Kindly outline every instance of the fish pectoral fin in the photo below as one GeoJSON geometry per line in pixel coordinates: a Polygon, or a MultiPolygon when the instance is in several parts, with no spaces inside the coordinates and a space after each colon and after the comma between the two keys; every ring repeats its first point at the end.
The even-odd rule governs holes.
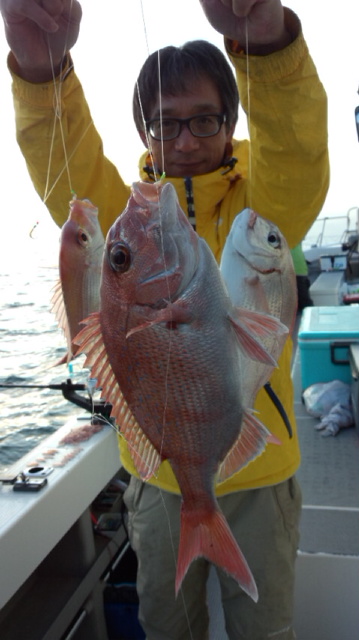
{"type": "Polygon", "coordinates": [[[172,329],[175,324],[189,324],[193,318],[192,312],[184,304],[178,303],[169,303],[165,308],[157,310],[152,310],[148,317],[143,320],[141,320],[134,326],[129,329],[126,334],[126,338],[128,338],[134,334],[157,324],[168,323],[172,329]]]}
{"type": "Polygon", "coordinates": [[[273,334],[277,335],[288,334],[288,327],[285,325],[276,317],[266,313],[253,311],[242,307],[235,307],[234,320],[245,326],[249,331],[254,332],[259,337],[273,337],[273,334]]]}
{"type": "Polygon", "coordinates": [[[219,467],[217,482],[222,482],[249,464],[250,462],[263,453],[268,443],[280,445],[281,443],[253,414],[250,410],[245,410],[240,433],[238,438],[219,467]]]}
{"type": "Polygon", "coordinates": [[[271,337],[274,338],[278,335],[287,334],[289,329],[276,318],[267,314],[254,312],[240,307],[235,307],[229,317],[236,334],[237,338],[244,353],[252,359],[268,365],[276,367],[277,363],[261,342],[261,338],[271,337]]]}

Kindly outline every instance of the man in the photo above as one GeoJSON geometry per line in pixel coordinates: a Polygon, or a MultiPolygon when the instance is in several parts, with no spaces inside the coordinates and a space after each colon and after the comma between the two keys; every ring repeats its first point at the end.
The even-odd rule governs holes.
{"type": "MultiPolygon", "coordinates": [[[[218,260],[233,219],[247,205],[278,224],[292,248],[299,243],[321,209],[328,185],[328,167],[326,117],[326,98],[305,44],[298,18],[277,0],[200,0],[210,24],[224,35],[226,49],[235,69],[241,102],[249,118],[250,141],[233,141],[238,97],[231,73],[220,51],[203,42],[190,43],[181,49],[165,48],[160,57],[162,95],[159,99],[158,62],[150,55],[140,74],[133,101],[135,122],[142,140],[152,151],[144,154],[141,179],[153,180],[164,172],[175,187],[182,207],[218,260]]],[[[61,226],[67,218],[69,194],[66,168],[79,197],[88,197],[99,207],[102,229],[105,234],[127,201],[129,189],[105,156],[68,53],[77,38],[82,9],[77,2],[63,0],[0,0],[10,48],[9,65],[12,75],[18,139],[36,189],[43,197],[48,172],[50,188],[46,203],[55,221],[61,226]],[[52,142],[55,103],[65,137],[66,155],[58,129],[52,142]],[[61,104],[55,102],[61,88],[61,104]]],[[[255,407],[264,423],[282,442],[281,447],[267,447],[265,453],[217,488],[218,501],[254,575],[260,595],[256,605],[229,576],[218,570],[227,632],[230,640],[262,640],[266,638],[294,639],[292,624],[294,565],[297,546],[300,493],[294,478],[300,459],[293,409],[293,391],[290,376],[291,342],[289,338],[271,382],[289,417],[295,434],[290,439],[281,418],[263,390],[258,394],[255,407]]],[[[209,564],[202,558],[191,564],[177,601],[174,597],[175,560],[179,534],[180,495],[168,461],[162,464],[157,479],[145,484],[138,480],[129,454],[122,442],[120,459],[133,476],[125,497],[129,509],[131,542],[139,560],[137,585],[140,599],[140,619],[149,640],[206,639],[209,620],[204,596],[209,564]]]]}
{"type": "Polygon", "coordinates": [[[309,272],[308,266],[303,251],[301,242],[291,250],[291,253],[296,276],[297,291],[298,297],[298,312],[303,310],[306,306],[313,306],[313,301],[310,296],[310,287],[311,283],[308,276],[309,272]]]}

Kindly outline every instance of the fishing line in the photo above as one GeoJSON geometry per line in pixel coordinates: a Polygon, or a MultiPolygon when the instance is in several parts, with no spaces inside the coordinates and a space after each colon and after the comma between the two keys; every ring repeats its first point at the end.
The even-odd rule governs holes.
{"type": "MultiPolygon", "coordinates": [[[[70,192],[72,192],[72,186],[66,147],[62,123],[62,113],[61,102],[62,84],[61,79],[57,84],[56,80],[52,54],[48,34],[47,35],[47,41],[53,81],[55,105],[54,106],[54,120],[50,146],[48,168],[45,186],[45,190],[43,198],[45,204],[49,196],[49,185],[51,165],[53,152],[57,121],[58,119],[62,144],[65,157],[65,164],[64,171],[66,169],[70,192]]],[[[60,73],[60,78],[62,73],[62,67],[60,73]]],[[[50,192],[51,193],[53,186],[50,192]]]]}
{"type": "MultiPolygon", "coordinates": [[[[165,435],[166,421],[166,416],[168,404],[168,384],[171,361],[171,355],[173,335],[171,329],[167,328],[167,334],[169,338],[168,345],[167,360],[165,378],[165,392],[162,425],[162,439],[160,451],[160,456],[162,453],[165,435]]],[[[161,148],[162,171],[164,171],[165,166],[164,161],[164,148],[162,118],[162,95],[160,51],[158,48],[157,54],[158,76],[158,90],[159,102],[160,124],[161,148]]],[[[159,197],[160,229],[160,236],[162,252],[162,258],[166,275],[165,279],[167,288],[167,295],[168,303],[171,304],[170,288],[168,275],[167,274],[167,266],[164,247],[164,237],[162,223],[162,214],[160,201],[159,197]]],[[[173,320],[171,312],[171,322],[173,320]]],[[[173,545],[172,537],[171,539],[172,545],[173,545]]]]}
{"type": "Polygon", "coordinates": [[[67,51],[68,35],[70,24],[71,13],[73,9],[73,0],[71,1],[67,23],[67,31],[60,70],[58,78],[56,78],[51,48],[50,44],[49,33],[46,36],[52,75],[52,79],[54,91],[54,120],[50,146],[48,166],[44,192],[43,199],[43,203],[45,204],[63,175],[66,172],[71,197],[75,192],[72,185],[70,170],[70,161],[78,149],[90,128],[94,125],[92,118],[69,155],[67,148],[62,120],[62,109],[61,105],[62,85],[67,74],[72,68],[72,64],[69,60],[69,68],[64,75],[63,64],[67,51]],[[50,175],[55,139],[57,123],[58,123],[60,131],[61,142],[65,159],[64,166],[50,186],[50,175]]]}
{"type": "MultiPolygon", "coordinates": [[[[55,188],[65,171],[68,171],[69,175],[69,162],[72,158],[76,152],[82,142],[88,131],[93,125],[92,119],[84,130],[77,143],[74,147],[71,153],[67,155],[65,166],[63,168],[59,173],[57,177],[53,182],[51,188],[46,191],[46,198],[44,195],[43,202],[45,203],[55,188]]],[[[71,196],[72,197],[75,192],[71,186],[71,180],[69,185],[71,196]]]]}
{"type": "MultiPolygon", "coordinates": [[[[177,566],[177,557],[171,527],[171,522],[170,517],[165,501],[164,497],[164,493],[160,488],[160,494],[167,520],[168,528],[169,530],[170,540],[173,556],[175,566],[177,566]]],[[[180,587],[180,593],[184,610],[184,613],[187,623],[190,640],[194,640],[193,633],[192,635],[191,625],[189,617],[188,609],[182,587],[180,587]]]]}
{"type": "MultiPolygon", "coordinates": [[[[167,271],[167,265],[164,247],[164,237],[162,223],[162,214],[160,200],[160,184],[165,175],[164,171],[165,167],[164,146],[163,136],[162,99],[161,68],[161,60],[160,49],[157,49],[158,92],[160,128],[162,174],[159,181],[154,181],[157,187],[159,203],[160,237],[163,264],[166,273],[167,271]]],[[[168,333],[169,339],[167,360],[165,378],[165,396],[162,425],[162,443],[159,453],[162,453],[165,431],[166,419],[165,421],[168,403],[168,382],[170,370],[172,333],[169,328],[168,333]]],[[[154,175],[156,179],[157,169],[151,148],[151,141],[147,129],[146,121],[142,104],[139,86],[137,81],[136,86],[143,124],[154,175]]],[[[147,50],[147,57],[150,53],[148,35],[146,21],[144,13],[143,0],[140,0],[141,11],[145,41],[147,50]]],[[[170,293],[170,289],[168,276],[166,274],[167,295],[168,303],[171,304],[170,293]]]]}
{"type": "MultiPolygon", "coordinates": [[[[65,140],[62,123],[61,94],[62,88],[63,74],[62,61],[61,63],[58,82],[56,78],[53,59],[50,43],[49,33],[46,33],[46,39],[51,69],[52,79],[54,91],[54,118],[49,151],[49,157],[46,177],[43,197],[42,198],[43,203],[46,204],[47,200],[64,172],[65,170],[67,174],[70,192],[72,192],[71,180],[69,166],[69,159],[67,153],[65,140]],[[50,181],[50,175],[55,139],[57,120],[59,124],[63,150],[65,157],[65,166],[51,186],[51,188],[49,187],[50,181]]],[[[66,34],[63,58],[64,59],[66,52],[68,38],[66,34]]],[[[71,0],[70,11],[70,17],[73,6],[73,0],[71,0]]],[[[67,33],[69,29],[69,22],[68,20],[67,33]]]]}
{"type": "MultiPolygon", "coordinates": [[[[156,168],[151,147],[151,141],[147,129],[142,103],[138,82],[136,83],[137,91],[147,144],[149,152],[158,193],[159,214],[160,226],[160,238],[162,253],[162,258],[165,271],[167,272],[167,266],[164,245],[164,237],[162,223],[162,215],[160,199],[160,185],[161,181],[165,176],[165,161],[162,120],[162,95],[161,72],[161,60],[160,51],[158,48],[157,53],[158,85],[159,111],[160,125],[162,174],[159,181],[156,180],[156,168]]],[[[167,329],[167,335],[169,336],[167,357],[167,361],[165,371],[165,393],[162,424],[162,443],[159,453],[161,457],[164,442],[166,425],[166,417],[168,402],[168,381],[170,373],[171,353],[171,346],[173,338],[171,329],[167,329]]],[[[159,490],[166,517],[175,567],[177,564],[177,560],[176,553],[172,531],[170,515],[167,508],[163,491],[159,486],[159,490]]],[[[180,590],[182,601],[190,638],[193,640],[193,636],[190,622],[188,608],[186,604],[182,587],[180,590]]],[[[141,9],[145,39],[147,48],[147,53],[149,56],[149,50],[147,29],[142,0],[140,0],[141,9]]],[[[166,275],[167,295],[168,303],[171,304],[170,288],[168,275],[166,275]]]]}
{"type": "MultiPolygon", "coordinates": [[[[72,198],[76,197],[72,184],[69,164],[70,160],[76,152],[93,123],[92,118],[69,155],[67,148],[62,120],[62,84],[67,74],[72,68],[72,62],[64,75],[63,68],[63,64],[68,48],[69,33],[71,16],[73,9],[73,0],[71,0],[68,13],[65,17],[67,22],[64,46],[62,56],[58,78],[56,77],[54,63],[49,34],[47,32],[46,37],[49,59],[51,68],[54,97],[54,118],[52,130],[46,178],[43,199],[43,203],[45,204],[64,173],[66,171],[69,190],[72,198]],[[50,188],[50,177],[52,161],[54,150],[57,123],[59,127],[61,142],[65,160],[64,166],[52,183],[50,188]]],[[[71,374],[70,365],[69,372],[71,374]]]]}
{"type": "Polygon", "coordinates": [[[250,84],[250,74],[249,51],[249,46],[248,23],[248,16],[245,19],[245,41],[246,63],[247,94],[248,112],[247,122],[248,122],[249,143],[248,166],[248,180],[247,178],[249,201],[249,207],[252,208],[252,157],[251,134],[251,107],[250,84]]]}
{"type": "MultiPolygon", "coordinates": [[[[164,147],[162,131],[162,99],[161,78],[160,53],[160,49],[157,50],[158,62],[158,71],[159,93],[158,91],[159,99],[160,125],[161,139],[161,144],[162,176],[164,175],[164,147]]],[[[144,128],[146,139],[147,144],[150,155],[154,175],[156,178],[156,169],[153,156],[151,149],[150,138],[147,131],[146,122],[142,105],[138,82],[136,82],[137,91],[144,128]]],[[[146,21],[144,13],[143,0],[140,0],[140,4],[143,27],[146,46],[147,52],[147,56],[149,56],[150,52],[147,28],[146,21]]]]}
{"type": "Polygon", "coordinates": [[[158,73],[159,87],[158,91],[159,99],[160,124],[161,149],[162,172],[166,171],[165,170],[164,157],[164,150],[163,129],[162,106],[162,94],[161,73],[160,52],[159,48],[157,52],[158,69],[158,73]]]}
{"type": "MultiPolygon", "coordinates": [[[[162,215],[160,201],[160,192],[159,183],[156,179],[157,170],[152,152],[150,136],[147,130],[146,119],[144,113],[142,101],[139,86],[137,79],[136,84],[137,93],[146,140],[149,153],[158,194],[159,206],[160,238],[162,253],[162,258],[165,271],[167,271],[167,267],[164,248],[164,240],[162,222],[162,215]]],[[[160,125],[162,173],[160,177],[160,181],[165,177],[164,168],[164,148],[162,118],[162,99],[161,70],[160,51],[158,48],[157,53],[158,85],[159,107],[160,125]]],[[[159,453],[162,454],[165,431],[165,419],[168,403],[168,381],[170,368],[171,354],[171,346],[172,336],[170,331],[169,336],[170,336],[165,377],[165,396],[162,425],[162,441],[159,453]]],[[[141,13],[142,17],[144,33],[147,50],[147,56],[150,56],[147,28],[144,13],[143,2],[140,0],[141,13]]],[[[168,301],[170,304],[170,290],[168,276],[166,275],[167,295],[168,301]]]]}
{"type": "MultiPolygon", "coordinates": [[[[144,131],[146,139],[148,149],[154,174],[156,179],[156,172],[154,160],[151,148],[150,140],[149,135],[147,130],[146,121],[143,108],[138,81],[138,78],[136,81],[136,87],[137,93],[141,114],[142,119],[144,127],[144,131]]],[[[143,2],[144,1],[140,0],[140,5],[142,21],[147,53],[147,58],[150,54],[148,36],[146,22],[144,12],[143,2]]]]}
{"type": "Polygon", "coordinates": [[[66,169],[70,192],[73,192],[71,181],[65,138],[62,123],[62,111],[61,104],[62,82],[62,74],[63,70],[62,66],[67,50],[67,46],[70,23],[70,19],[73,8],[73,0],[71,0],[69,12],[69,17],[67,21],[67,28],[64,47],[59,76],[59,80],[57,83],[55,72],[53,58],[50,43],[49,35],[47,32],[46,37],[51,68],[54,92],[54,97],[55,101],[54,108],[54,119],[53,128],[50,146],[48,168],[45,186],[45,191],[43,201],[45,204],[54,186],[54,184],[49,194],[49,188],[50,174],[53,152],[57,120],[59,123],[60,133],[65,160],[65,164],[64,171],[66,169]]]}

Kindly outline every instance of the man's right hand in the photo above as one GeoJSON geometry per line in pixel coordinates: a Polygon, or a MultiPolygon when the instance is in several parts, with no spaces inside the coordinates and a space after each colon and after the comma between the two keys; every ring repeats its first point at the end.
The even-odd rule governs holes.
{"type": "Polygon", "coordinates": [[[0,10],[4,20],[6,37],[14,57],[12,65],[14,71],[24,79],[30,82],[39,83],[51,80],[54,74],[58,74],[65,55],[77,41],[82,13],[81,6],[77,0],[0,0],[0,10]]]}
{"type": "Polygon", "coordinates": [[[248,53],[255,55],[266,55],[286,47],[292,40],[291,34],[287,31],[284,16],[284,9],[280,0],[199,0],[208,20],[214,28],[228,38],[237,41],[245,51],[248,44],[248,53]]]}

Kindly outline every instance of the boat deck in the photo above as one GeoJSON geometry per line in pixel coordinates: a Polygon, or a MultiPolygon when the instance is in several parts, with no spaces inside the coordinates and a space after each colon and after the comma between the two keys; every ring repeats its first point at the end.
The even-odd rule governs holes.
{"type": "Polygon", "coordinates": [[[303,505],[300,529],[300,548],[297,564],[295,623],[298,640],[352,640],[359,637],[359,434],[355,427],[340,430],[336,437],[322,437],[315,427],[319,420],[309,416],[301,400],[300,352],[297,350],[293,366],[293,377],[295,388],[295,408],[302,458],[297,477],[302,488],[303,505]]]}
{"type": "MultiPolygon", "coordinates": [[[[314,427],[319,421],[309,416],[301,399],[300,351],[296,349],[292,372],[295,390],[295,410],[301,450],[301,465],[297,475],[302,490],[303,504],[300,528],[300,545],[298,557],[295,602],[295,628],[298,640],[352,640],[359,637],[359,433],[354,427],[341,430],[336,437],[322,437],[314,427]]],[[[222,611],[219,604],[219,587],[213,570],[209,583],[209,603],[211,614],[211,640],[226,640],[222,611]]]]}

